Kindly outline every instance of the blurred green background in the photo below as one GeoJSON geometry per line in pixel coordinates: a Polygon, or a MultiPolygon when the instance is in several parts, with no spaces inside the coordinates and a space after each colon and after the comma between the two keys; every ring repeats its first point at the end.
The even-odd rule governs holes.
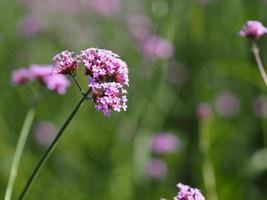
{"type": "MultiPolygon", "coordinates": [[[[20,67],[27,67],[31,64],[51,64],[53,55],[64,50],[68,50],[78,52],[90,47],[96,47],[109,49],[119,54],[128,64],[130,84],[128,91],[128,111],[119,113],[113,113],[111,117],[104,117],[89,101],[84,105],[71,123],[25,199],[75,199],[79,200],[88,199],[100,200],[105,199],[123,200],[172,198],[177,194],[176,184],[180,182],[200,188],[208,200],[266,200],[267,188],[267,111],[266,88],[251,53],[249,40],[239,37],[238,32],[247,19],[255,19],[267,24],[267,1],[233,0],[125,0],[118,1],[103,0],[0,0],[0,98],[0,199],[3,199],[12,159],[21,128],[33,95],[23,86],[13,87],[9,79],[13,70],[20,67]],[[133,31],[146,35],[157,35],[173,44],[173,56],[149,58],[144,52],[145,39],[136,38],[133,31]],[[151,140],[156,133],[170,132],[177,136],[181,144],[175,152],[165,155],[157,155],[151,151],[151,140]],[[147,167],[150,159],[160,159],[167,165],[166,173],[161,177],[151,177],[147,167]],[[141,22],[137,16],[143,16],[141,22]]],[[[49,121],[59,128],[81,96],[73,83],[65,96],[59,96],[44,89],[40,92],[45,94],[45,99],[37,106],[37,114],[25,148],[19,169],[14,191],[14,199],[18,196],[37,161],[44,152],[47,146],[38,143],[34,134],[36,124],[43,121],[49,121]]],[[[267,62],[267,41],[264,37],[258,42],[263,60],[267,62]]],[[[80,69],[78,79],[86,89],[88,80],[80,69]]],[[[163,49],[162,55],[168,51],[163,49]]]]}

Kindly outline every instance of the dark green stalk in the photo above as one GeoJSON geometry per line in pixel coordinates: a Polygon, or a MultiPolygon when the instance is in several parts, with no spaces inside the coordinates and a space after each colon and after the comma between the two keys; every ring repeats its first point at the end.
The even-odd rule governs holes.
{"type": "Polygon", "coordinates": [[[87,97],[91,91],[91,89],[88,89],[88,91],[82,97],[73,110],[62,126],[57,135],[44,154],[36,166],[30,177],[27,182],[25,186],[18,199],[19,200],[25,199],[24,198],[27,192],[31,186],[43,166],[54,149],[57,143],[64,132],[64,131],[71,121],[83,103],[87,98],[87,97]]]}

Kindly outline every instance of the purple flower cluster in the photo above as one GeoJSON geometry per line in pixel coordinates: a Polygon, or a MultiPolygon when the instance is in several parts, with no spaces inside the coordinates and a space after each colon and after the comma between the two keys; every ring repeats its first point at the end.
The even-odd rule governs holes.
{"type": "Polygon", "coordinates": [[[65,93],[67,88],[69,87],[70,83],[64,75],[58,74],[52,74],[53,68],[52,66],[48,65],[39,65],[33,64],[35,65],[32,65],[28,68],[24,68],[18,69],[13,71],[12,75],[12,79],[11,82],[15,85],[19,85],[32,81],[37,80],[46,85],[49,90],[56,92],[61,95],[65,93]]]}
{"type": "Polygon", "coordinates": [[[251,21],[247,21],[245,25],[243,27],[240,32],[240,35],[244,37],[250,37],[254,39],[259,39],[263,34],[267,33],[267,29],[261,22],[257,21],[249,20],[251,21]]]}
{"type": "Polygon", "coordinates": [[[205,200],[204,196],[201,193],[197,188],[193,188],[187,185],[186,185],[179,183],[177,186],[180,190],[176,197],[174,197],[174,200],[205,200]]]}
{"type": "Polygon", "coordinates": [[[73,52],[65,51],[64,51],[60,53],[55,55],[53,58],[54,64],[54,73],[61,74],[73,74],[76,72],[78,65],[78,59],[72,56],[73,52]]]}
{"type": "Polygon", "coordinates": [[[126,111],[127,105],[126,106],[127,100],[126,94],[127,92],[124,88],[124,86],[128,86],[129,82],[128,75],[128,69],[126,63],[120,59],[118,55],[110,51],[102,49],[90,48],[81,52],[80,58],[83,63],[85,67],[85,75],[90,75],[89,86],[92,90],[92,96],[93,100],[96,105],[96,110],[102,110],[105,115],[108,116],[110,115],[112,110],[119,112],[122,110],[126,111]]]}
{"type": "Polygon", "coordinates": [[[126,63],[121,60],[119,56],[111,51],[102,49],[93,48],[89,48],[81,52],[81,54],[77,56],[73,56],[73,52],[65,51],[54,56],[53,60],[54,62],[54,73],[59,74],[69,74],[74,76],[77,70],[79,63],[83,64],[85,68],[85,75],[89,76],[89,81],[88,85],[92,90],[91,94],[97,110],[101,110],[106,116],[110,115],[112,110],[119,112],[123,110],[124,112],[127,108],[127,96],[126,98],[127,91],[123,88],[129,85],[128,72],[128,68],[126,63]]]}

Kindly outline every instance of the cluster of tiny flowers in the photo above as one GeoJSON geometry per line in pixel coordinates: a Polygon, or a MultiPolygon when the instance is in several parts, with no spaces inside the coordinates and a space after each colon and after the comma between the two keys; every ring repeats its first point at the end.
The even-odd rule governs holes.
{"type": "Polygon", "coordinates": [[[205,200],[204,196],[202,194],[197,188],[193,188],[187,185],[186,185],[179,183],[177,186],[180,190],[177,196],[173,198],[175,199],[173,200],[205,200]]]}
{"type": "Polygon", "coordinates": [[[120,59],[118,55],[110,51],[102,49],[90,48],[81,52],[81,54],[79,57],[83,63],[85,67],[85,75],[90,75],[89,86],[92,90],[92,97],[95,104],[96,110],[102,110],[105,115],[108,116],[110,115],[112,110],[119,112],[123,110],[124,112],[127,107],[127,99],[126,95],[127,91],[123,87],[128,86],[129,82],[128,77],[128,69],[126,63],[120,59]]]}
{"type": "Polygon", "coordinates": [[[54,66],[54,73],[59,74],[73,74],[75,73],[78,66],[78,58],[77,60],[74,56],[73,58],[73,52],[65,51],[64,51],[60,53],[55,55],[53,58],[54,66]]]}
{"type": "Polygon", "coordinates": [[[240,32],[240,35],[244,37],[249,37],[255,39],[259,39],[263,34],[267,33],[267,29],[262,23],[258,21],[254,21],[250,20],[251,21],[247,21],[245,25],[243,27],[240,32]]]}
{"type": "Polygon", "coordinates": [[[30,82],[31,81],[37,80],[41,82],[42,84],[46,85],[49,90],[56,92],[59,94],[63,94],[65,93],[67,88],[69,87],[70,83],[64,75],[58,74],[52,74],[53,68],[52,66],[48,65],[32,65],[28,68],[24,68],[18,69],[13,71],[12,75],[12,79],[11,82],[15,85],[19,85],[30,82]]]}

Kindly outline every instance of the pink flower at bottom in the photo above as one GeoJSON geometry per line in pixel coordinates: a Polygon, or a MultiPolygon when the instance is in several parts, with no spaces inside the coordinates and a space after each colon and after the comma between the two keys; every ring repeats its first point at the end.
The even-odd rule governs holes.
{"type": "Polygon", "coordinates": [[[243,27],[240,32],[240,35],[243,37],[250,37],[256,39],[260,38],[263,34],[267,33],[267,29],[261,22],[257,21],[249,20],[251,21],[247,21],[245,25],[243,27]]]}
{"type": "Polygon", "coordinates": [[[64,75],[60,74],[53,74],[55,75],[51,75],[44,78],[43,80],[45,84],[49,90],[57,92],[57,93],[62,95],[65,94],[66,91],[70,84],[70,83],[66,77],[64,75]]]}
{"type": "Polygon", "coordinates": [[[205,200],[205,198],[197,188],[193,188],[187,185],[186,185],[179,183],[177,186],[180,190],[176,197],[174,197],[174,200],[205,200]]]}

